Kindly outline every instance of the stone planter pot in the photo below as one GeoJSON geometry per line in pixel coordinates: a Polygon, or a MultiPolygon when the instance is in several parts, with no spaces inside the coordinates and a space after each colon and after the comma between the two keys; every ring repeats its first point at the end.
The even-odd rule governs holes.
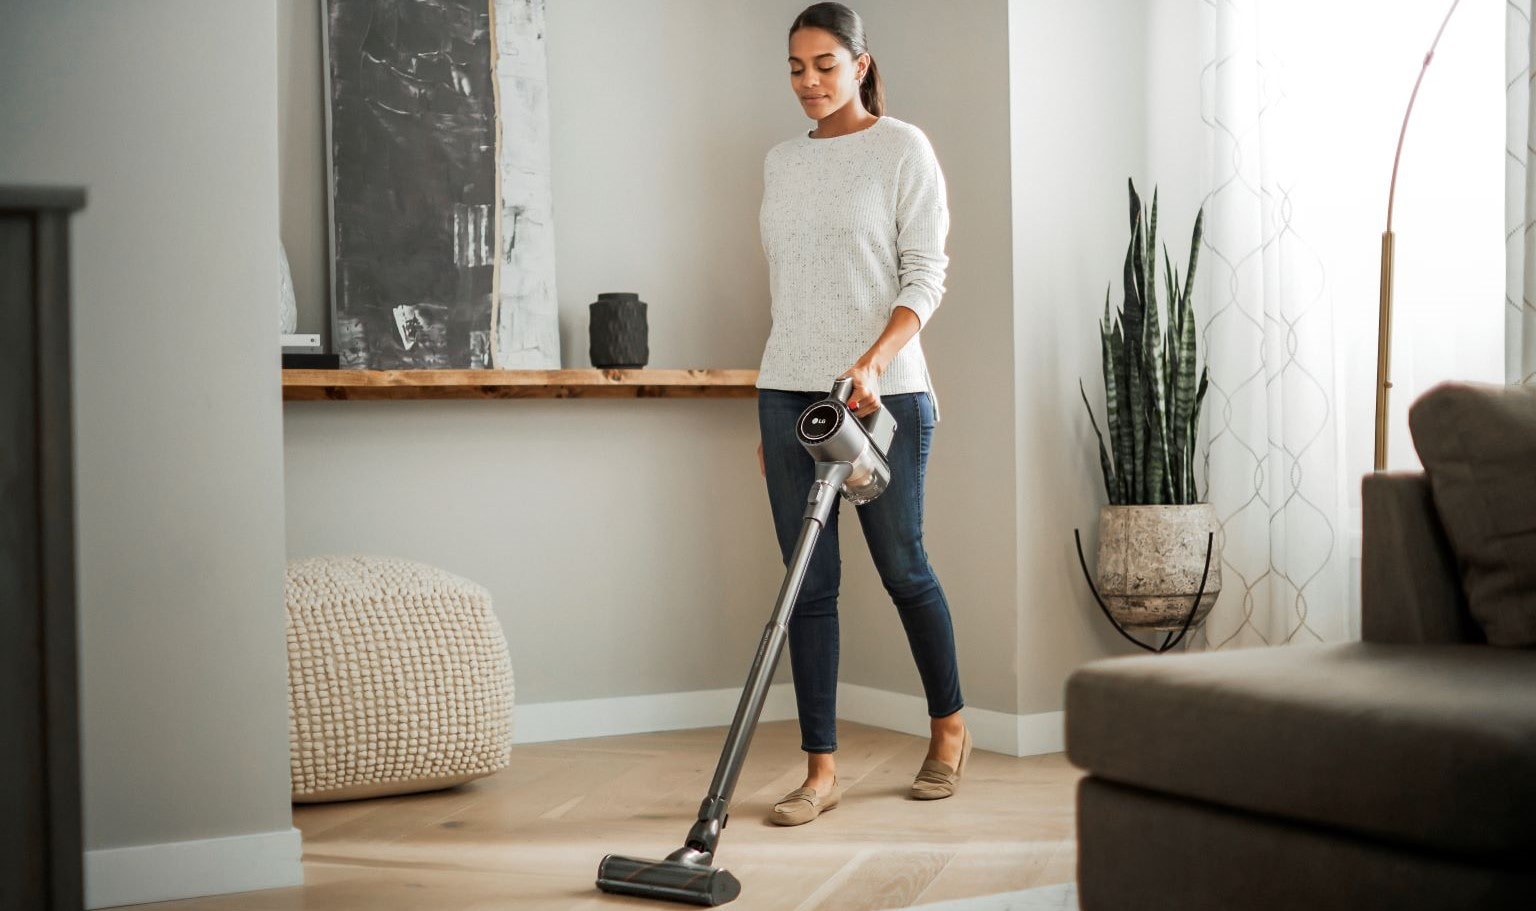
{"type": "MultiPolygon", "coordinates": [[[[1199,588],[1204,568],[1208,533],[1216,531],[1215,513],[1209,503],[1179,506],[1106,506],[1101,509],[1099,526],[1098,591],[1116,621],[1128,630],[1163,631],[1179,629],[1199,588]]],[[[1194,630],[1204,622],[1221,589],[1219,544],[1213,544],[1209,575],[1201,602],[1189,627],[1194,630]]]]}

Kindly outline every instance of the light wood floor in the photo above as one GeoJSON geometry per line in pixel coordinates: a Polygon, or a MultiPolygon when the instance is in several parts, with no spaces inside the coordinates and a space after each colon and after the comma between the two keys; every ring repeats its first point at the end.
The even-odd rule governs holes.
{"type": "MultiPolygon", "coordinates": [[[[394,798],[294,807],[295,825],[304,833],[304,887],[141,906],[160,911],[497,911],[682,907],[603,894],[593,887],[598,862],[606,852],[660,858],[679,846],[709,785],[725,732],[724,728],[516,746],[509,770],[453,790],[394,798]]],[[[784,829],[763,820],[776,797],[801,783],[804,767],[795,722],[775,722],[758,729],[716,860],[744,883],[734,911],[869,911],[1067,882],[1074,878],[1073,792],[1079,775],[1060,754],[1020,759],[974,750],[959,794],[947,800],[917,803],[904,792],[927,751],[924,739],[841,721],[839,771],[846,792],[841,806],[808,825],[784,829]]]]}

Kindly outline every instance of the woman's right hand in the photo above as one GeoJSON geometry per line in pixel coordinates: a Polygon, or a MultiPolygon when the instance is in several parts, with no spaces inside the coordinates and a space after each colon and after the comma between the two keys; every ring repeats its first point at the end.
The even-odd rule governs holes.
{"type": "Polygon", "coordinates": [[[766,469],[765,465],[763,444],[760,442],[757,448],[757,454],[761,475],[766,479],[766,469]]]}

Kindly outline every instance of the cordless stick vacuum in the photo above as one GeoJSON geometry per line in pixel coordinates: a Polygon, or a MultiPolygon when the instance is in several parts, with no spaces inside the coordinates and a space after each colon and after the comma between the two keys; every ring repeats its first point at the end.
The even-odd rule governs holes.
{"type": "Polygon", "coordinates": [[[816,543],[841,494],[857,506],[874,500],[889,486],[890,470],[886,455],[897,424],[883,407],[866,416],[855,416],[847,406],[853,383],[848,377],[835,380],[831,395],[805,409],[797,423],[797,438],[816,462],[815,478],[808,497],[803,524],[776,603],[761,640],[708,793],[682,847],[659,861],[608,854],[600,863],[596,884],[602,891],[709,906],[730,902],[740,894],[740,882],[729,871],[711,866],[720,834],[727,822],[729,805],[772,678],[786,640],[788,623],[816,543]]]}

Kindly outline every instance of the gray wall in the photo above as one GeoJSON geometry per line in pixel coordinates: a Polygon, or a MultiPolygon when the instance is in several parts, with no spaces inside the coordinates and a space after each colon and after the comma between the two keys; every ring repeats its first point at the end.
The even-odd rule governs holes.
{"type": "Polygon", "coordinates": [[[283,533],[280,393],[276,371],[274,243],[277,235],[276,28],[271,4],[182,1],[108,3],[5,0],[0,9],[0,182],[84,184],[90,200],[74,226],[74,356],[85,842],[95,849],[289,830],[285,652],[282,599],[283,533]]]}
{"type": "MultiPolygon", "coordinates": [[[[738,401],[295,403],[285,407],[289,555],[378,551],[430,561],[489,586],[509,634],[521,704],[738,686],[782,574],[753,450],[758,439],[754,404],[738,401]]],[[[786,83],[785,30],[802,2],[720,3],[698,0],[640,3],[562,0],[548,11],[557,262],[565,365],[586,367],[586,305],[602,290],[635,290],[651,303],[652,367],[756,367],[768,329],[766,277],[757,231],[762,156],[773,143],[808,127],[786,83]]],[[[930,467],[928,546],[954,606],[965,690],[971,705],[1013,713],[1016,636],[1012,328],[1009,243],[1006,4],[997,0],[944,8],[914,0],[860,3],[890,93],[892,114],[927,130],[947,171],[954,222],[950,292],[925,338],[944,412],[930,467]]],[[[294,0],[280,14],[283,59],[283,229],[299,296],[301,329],[317,332],[325,322],[325,229],[319,32],[316,0],[294,0]]],[[[922,692],[893,609],[877,582],[854,523],[847,523],[843,680],[913,694],[922,692]]]]}
{"type": "MultiPolygon", "coordinates": [[[[1015,472],[1012,297],[1008,81],[1007,4],[1002,0],[960,3],[863,0],[857,4],[886,84],[892,115],[920,125],[930,136],[947,178],[952,224],[948,247],[951,260],[944,303],[923,335],[942,412],[928,469],[926,545],[952,608],[966,705],[1010,713],[1016,712],[1014,587],[1018,554],[1013,509],[1017,484],[1015,472]]],[[[855,523],[849,523],[843,573],[849,593],[843,639],[844,681],[919,696],[922,691],[899,621],[871,565],[855,523]]]]}

